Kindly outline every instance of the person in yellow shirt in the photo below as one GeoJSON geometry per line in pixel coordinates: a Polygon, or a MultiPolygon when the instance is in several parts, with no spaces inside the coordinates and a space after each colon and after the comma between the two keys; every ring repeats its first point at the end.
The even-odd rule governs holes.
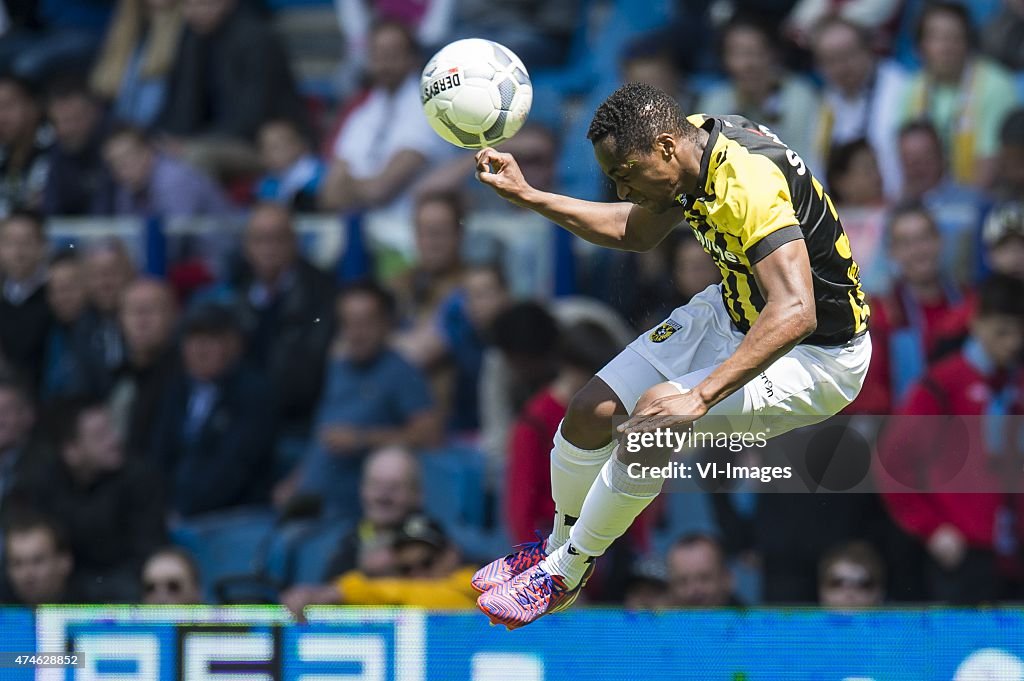
{"type": "Polygon", "coordinates": [[[475,606],[478,593],[470,586],[476,567],[463,565],[459,550],[449,539],[439,523],[422,514],[414,514],[405,521],[395,536],[392,548],[394,556],[395,576],[371,577],[357,570],[348,571],[326,585],[293,588],[284,594],[282,602],[298,619],[302,619],[305,606],[314,604],[341,605],[409,606],[436,609],[467,609],[475,606]]]}

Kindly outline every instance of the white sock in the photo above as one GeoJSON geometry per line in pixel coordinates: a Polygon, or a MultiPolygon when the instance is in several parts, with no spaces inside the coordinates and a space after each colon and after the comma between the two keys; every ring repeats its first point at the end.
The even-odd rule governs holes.
{"type": "Polygon", "coordinates": [[[635,519],[660,493],[664,480],[660,478],[634,478],[628,475],[628,466],[613,455],[605,464],[586,497],[578,520],[572,527],[568,543],[551,553],[540,565],[549,573],[563,575],[571,589],[578,584],[592,559],[603,554],[614,541],[625,533],[635,519]]]}
{"type": "Polygon", "coordinates": [[[561,423],[554,438],[551,454],[551,481],[552,495],[556,508],[552,531],[548,539],[546,549],[549,554],[560,547],[568,540],[570,531],[580,514],[586,497],[594,482],[614,450],[615,444],[614,440],[604,447],[594,450],[583,450],[570,443],[561,435],[561,423]]]}

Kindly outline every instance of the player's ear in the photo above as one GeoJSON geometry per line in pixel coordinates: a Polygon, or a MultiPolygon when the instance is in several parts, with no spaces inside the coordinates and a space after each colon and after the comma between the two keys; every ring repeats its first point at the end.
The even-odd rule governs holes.
{"type": "Polygon", "coordinates": [[[655,140],[655,150],[663,159],[667,161],[675,154],[676,140],[672,134],[666,132],[658,135],[655,140]]]}

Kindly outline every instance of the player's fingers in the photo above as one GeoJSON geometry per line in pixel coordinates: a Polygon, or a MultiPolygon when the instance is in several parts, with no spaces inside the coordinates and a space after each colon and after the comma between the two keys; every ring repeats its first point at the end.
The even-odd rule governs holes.
{"type": "Polygon", "coordinates": [[[490,173],[492,165],[497,164],[499,153],[492,148],[488,147],[479,151],[476,155],[476,166],[478,171],[482,173],[490,173]]]}

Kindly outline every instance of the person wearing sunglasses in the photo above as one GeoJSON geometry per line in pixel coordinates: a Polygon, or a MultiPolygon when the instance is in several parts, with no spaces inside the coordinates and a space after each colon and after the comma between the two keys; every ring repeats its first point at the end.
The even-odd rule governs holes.
{"type": "Polygon", "coordinates": [[[174,546],[167,546],[157,550],[147,559],[142,571],[142,603],[149,605],[186,605],[202,603],[199,569],[195,559],[184,549],[174,546]]]}
{"type": "Polygon", "coordinates": [[[824,607],[837,610],[846,610],[880,606],[884,599],[885,568],[882,560],[877,551],[867,542],[855,541],[837,547],[825,555],[820,563],[819,574],[819,602],[824,607]]]}

